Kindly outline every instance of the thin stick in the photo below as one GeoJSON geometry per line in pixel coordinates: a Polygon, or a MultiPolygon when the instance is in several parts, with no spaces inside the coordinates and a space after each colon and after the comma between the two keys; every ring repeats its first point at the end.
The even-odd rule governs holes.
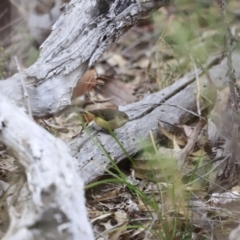
{"type": "Polygon", "coordinates": [[[196,126],[190,136],[186,145],[182,151],[179,157],[179,159],[178,163],[180,168],[182,168],[184,167],[184,163],[186,163],[187,159],[188,156],[193,149],[197,141],[198,137],[199,134],[203,127],[206,123],[206,120],[202,119],[201,119],[196,126]]]}
{"type": "Polygon", "coordinates": [[[190,55],[191,60],[193,61],[194,66],[195,78],[196,76],[197,90],[196,100],[197,110],[198,114],[201,116],[200,100],[201,88],[200,90],[199,76],[197,67],[195,62],[192,56],[190,55]]]}
{"type": "Polygon", "coordinates": [[[182,110],[197,117],[202,118],[204,118],[202,116],[194,112],[183,107],[177,106],[179,105],[171,104],[163,103],[160,105],[164,105],[174,107],[182,110]]]}
{"type": "MultiPolygon", "coordinates": [[[[1,28],[0,27],[0,32],[13,25],[24,18],[20,17],[11,22],[5,25],[1,28]]],[[[0,17],[2,17],[1,15],[0,17]]]]}
{"type": "Polygon", "coordinates": [[[200,118],[204,118],[200,115],[199,115],[196,113],[183,107],[173,104],[165,103],[150,103],[146,104],[143,104],[143,106],[148,105],[157,106],[155,107],[162,106],[168,106],[177,108],[186,112],[200,118]]]}
{"type": "Polygon", "coordinates": [[[30,117],[32,118],[32,114],[29,98],[29,94],[28,96],[27,90],[23,76],[22,70],[21,69],[17,56],[14,56],[14,59],[17,66],[18,71],[20,74],[20,78],[23,90],[23,94],[26,101],[27,107],[27,111],[30,117]]]}

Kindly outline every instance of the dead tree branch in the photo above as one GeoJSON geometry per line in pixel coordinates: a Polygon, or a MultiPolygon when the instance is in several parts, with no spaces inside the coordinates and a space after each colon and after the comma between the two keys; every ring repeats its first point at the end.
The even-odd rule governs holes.
{"type": "MultiPolygon", "coordinates": [[[[95,137],[93,138],[89,137],[89,134],[86,132],[68,143],[73,156],[77,158],[80,176],[82,176],[85,182],[89,183],[94,181],[101,176],[108,169],[112,166],[109,157],[117,163],[128,157],[122,149],[122,146],[131,157],[141,149],[141,140],[148,141],[150,130],[156,140],[164,135],[158,131],[158,121],[166,122],[172,125],[183,124],[192,119],[192,111],[196,112],[197,108],[196,103],[196,84],[195,79],[196,75],[195,71],[181,78],[173,84],[159,92],[149,95],[140,101],[120,108],[120,110],[125,111],[130,117],[130,121],[123,127],[115,131],[116,139],[110,135],[93,128],[89,129],[95,137]],[[184,109],[190,110],[185,111],[184,109]]],[[[228,81],[227,70],[227,59],[225,59],[218,65],[219,58],[215,58],[209,61],[208,65],[203,68],[209,68],[209,73],[215,84],[220,88],[227,85],[228,81]]],[[[240,59],[240,55],[236,50],[232,57],[233,65],[238,66],[240,59]]],[[[236,76],[240,78],[240,68],[236,68],[236,76]]],[[[163,125],[167,130],[171,132],[170,125],[163,125]]],[[[202,71],[198,70],[199,77],[202,71]]],[[[205,81],[208,82],[207,76],[205,81]]]]}
{"type": "MultiPolygon", "coordinates": [[[[71,98],[73,89],[87,68],[91,66],[100,58],[103,53],[112,43],[116,41],[143,16],[145,16],[149,11],[168,4],[171,0],[153,0],[144,2],[127,0],[123,1],[117,0],[112,1],[104,0],[91,0],[87,1],[73,0],[62,8],[62,14],[54,26],[51,34],[41,47],[41,51],[40,56],[36,63],[27,69],[22,74],[26,85],[33,116],[38,117],[44,117],[53,115],[67,106],[71,104],[71,98]]],[[[15,103],[26,108],[20,78],[20,74],[16,74],[10,78],[0,82],[0,93],[4,94],[9,98],[15,101],[15,103]]]]}
{"type": "Polygon", "coordinates": [[[12,193],[8,198],[8,203],[10,219],[10,226],[4,239],[49,239],[50,236],[54,235],[56,239],[94,239],[90,224],[88,220],[87,213],[85,206],[84,189],[84,184],[77,173],[74,160],[71,156],[67,147],[60,139],[57,139],[33,121],[23,110],[11,103],[4,97],[0,93],[0,141],[7,146],[13,155],[26,172],[21,175],[27,177],[27,183],[24,179],[20,180],[13,186],[12,193]]]}

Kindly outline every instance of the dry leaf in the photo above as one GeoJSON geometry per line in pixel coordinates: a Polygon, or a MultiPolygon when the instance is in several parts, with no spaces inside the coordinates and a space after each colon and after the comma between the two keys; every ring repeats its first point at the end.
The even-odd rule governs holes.
{"type": "MultiPolygon", "coordinates": [[[[123,105],[129,103],[135,102],[137,98],[134,96],[133,95],[133,87],[131,87],[131,85],[124,83],[123,82],[119,80],[109,76],[110,77],[104,77],[105,84],[101,87],[102,93],[106,98],[111,98],[111,101],[109,101],[113,104],[119,105],[123,105]]],[[[103,79],[101,77],[101,76],[99,78],[103,79]]]]}
{"type": "Polygon", "coordinates": [[[122,210],[118,210],[114,215],[116,216],[114,217],[117,223],[117,225],[113,227],[117,230],[110,231],[112,232],[110,233],[109,234],[109,238],[110,240],[114,240],[119,239],[120,235],[126,231],[126,228],[129,221],[127,218],[127,214],[122,210]]]}
{"type": "Polygon", "coordinates": [[[97,83],[97,74],[95,70],[96,69],[90,69],[85,72],[85,73],[82,77],[80,81],[77,84],[73,91],[72,98],[73,99],[74,99],[83,95],[87,92],[89,92],[97,83]]]}
{"type": "Polygon", "coordinates": [[[127,65],[127,61],[121,56],[123,55],[117,54],[113,54],[108,60],[107,58],[107,62],[110,66],[114,67],[115,66],[123,67],[127,65]]]}
{"type": "Polygon", "coordinates": [[[101,212],[97,212],[99,213],[99,216],[98,216],[91,220],[91,222],[92,224],[98,220],[101,220],[106,218],[112,215],[112,213],[108,213],[100,215],[101,214],[101,212]]]}
{"type": "Polygon", "coordinates": [[[189,137],[190,137],[191,133],[192,135],[193,129],[192,128],[186,125],[183,125],[183,128],[186,136],[189,137]]]}
{"type": "Polygon", "coordinates": [[[171,133],[164,128],[162,127],[160,123],[158,123],[158,127],[161,132],[168,138],[171,140],[176,142],[177,144],[181,146],[185,146],[186,142],[175,135],[171,133]]]}
{"type": "Polygon", "coordinates": [[[120,195],[118,194],[119,190],[118,189],[114,189],[114,190],[107,193],[106,195],[96,198],[92,201],[90,202],[92,203],[97,202],[104,201],[116,198],[120,195]]]}

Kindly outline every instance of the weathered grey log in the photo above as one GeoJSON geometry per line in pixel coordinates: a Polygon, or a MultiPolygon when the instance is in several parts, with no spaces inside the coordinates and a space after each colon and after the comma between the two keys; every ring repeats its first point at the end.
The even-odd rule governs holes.
{"type": "MultiPolygon", "coordinates": [[[[196,96],[197,90],[195,86],[195,72],[191,72],[170,86],[158,92],[145,97],[143,100],[120,108],[120,110],[125,111],[130,117],[130,121],[126,125],[119,129],[115,130],[116,137],[123,146],[130,156],[141,150],[141,141],[149,140],[150,131],[156,139],[164,136],[159,131],[157,126],[159,121],[162,120],[171,124],[183,124],[194,117],[189,111],[196,112],[196,96]]],[[[103,175],[104,171],[110,168],[111,164],[106,153],[117,163],[126,158],[127,156],[113,137],[101,131],[92,130],[93,138],[86,132],[68,143],[72,152],[72,156],[75,156],[78,162],[79,172],[80,176],[82,176],[86,183],[92,182],[103,175]]],[[[209,73],[213,81],[219,88],[224,86],[228,83],[226,59],[223,59],[218,65],[219,59],[213,59],[208,63],[213,66],[209,69],[209,73]]],[[[236,78],[240,77],[240,68],[238,67],[240,60],[240,54],[236,51],[233,55],[233,64],[236,70],[236,78]]],[[[171,131],[171,127],[165,123],[164,127],[171,131]]],[[[208,83],[206,82],[206,88],[208,88],[208,83]]]]}
{"type": "MultiPolygon", "coordinates": [[[[35,117],[41,117],[50,116],[56,113],[71,104],[71,98],[73,89],[87,68],[93,65],[101,56],[108,46],[117,40],[131,27],[137,22],[139,18],[146,15],[148,11],[158,8],[169,3],[171,0],[151,0],[144,2],[137,0],[115,0],[111,1],[105,0],[91,0],[85,1],[77,0],[73,0],[62,8],[62,14],[53,27],[53,30],[51,34],[41,47],[40,57],[37,62],[23,72],[28,92],[32,110],[35,117]]],[[[0,82],[0,92],[12,99],[17,104],[26,106],[20,81],[20,76],[18,73],[10,78],[0,82]]]]}
{"type": "Polygon", "coordinates": [[[4,97],[0,93],[0,141],[5,144],[24,169],[26,173],[27,183],[24,181],[18,181],[12,190],[13,195],[8,198],[8,203],[10,219],[10,226],[4,239],[8,240],[13,239],[19,240],[34,239],[52,239],[52,235],[56,239],[94,239],[90,223],[89,223],[85,206],[84,187],[83,182],[80,178],[76,170],[75,161],[71,156],[65,143],[59,139],[57,139],[33,121],[23,110],[11,103],[4,97]]]}

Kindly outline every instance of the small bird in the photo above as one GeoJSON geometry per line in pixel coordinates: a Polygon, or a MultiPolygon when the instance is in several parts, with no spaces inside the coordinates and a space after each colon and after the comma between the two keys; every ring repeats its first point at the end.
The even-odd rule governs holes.
{"type": "Polygon", "coordinates": [[[97,109],[95,110],[85,111],[82,113],[84,118],[89,120],[89,118],[95,122],[101,128],[109,130],[109,129],[113,130],[121,127],[126,124],[129,120],[129,119],[128,115],[124,112],[120,111],[117,109],[106,108],[104,109],[97,109]]]}

